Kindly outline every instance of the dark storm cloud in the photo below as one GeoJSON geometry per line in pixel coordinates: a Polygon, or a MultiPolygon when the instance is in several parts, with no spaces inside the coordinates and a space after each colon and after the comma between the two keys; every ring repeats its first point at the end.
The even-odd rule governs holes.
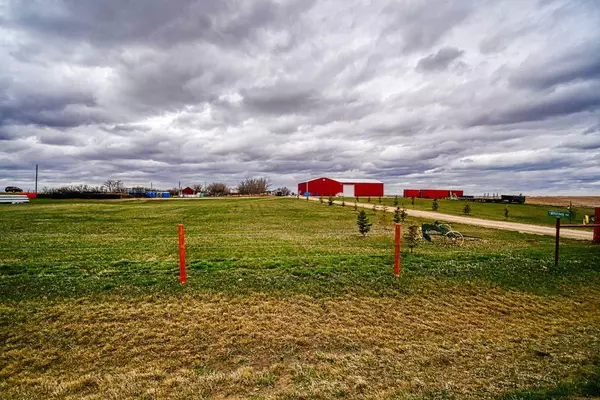
{"type": "Polygon", "coordinates": [[[464,51],[456,48],[450,47],[444,47],[437,52],[420,59],[417,65],[417,69],[423,71],[435,71],[444,70],[448,68],[451,63],[461,57],[464,51]]]}
{"type": "Polygon", "coordinates": [[[600,80],[600,46],[597,42],[586,45],[562,55],[558,57],[555,56],[548,59],[533,57],[521,65],[510,78],[511,85],[518,87],[529,87],[537,90],[550,88],[556,85],[592,80],[600,80]]]}
{"type": "Polygon", "coordinates": [[[314,90],[286,85],[282,86],[255,88],[241,92],[244,104],[251,110],[268,113],[280,114],[293,113],[301,113],[310,111],[323,106],[324,99],[322,98],[320,93],[314,90]]]}
{"type": "Polygon", "coordinates": [[[133,184],[171,187],[177,180],[190,184],[222,180],[233,185],[245,176],[268,175],[275,185],[294,186],[296,180],[316,175],[373,177],[385,180],[388,193],[397,193],[407,186],[456,185],[476,192],[505,190],[569,190],[568,182],[576,182],[582,193],[600,187],[597,148],[600,96],[598,8],[591,2],[523,0],[517,8],[512,1],[408,1],[324,0],[238,1],[80,0],[32,1],[0,0],[0,146],[0,186],[12,183],[27,187],[36,163],[42,166],[44,185],[77,183],[98,184],[111,177],[133,184]]]}
{"type": "Polygon", "coordinates": [[[527,103],[518,104],[512,107],[496,110],[494,114],[484,114],[474,119],[469,122],[469,126],[513,124],[524,122],[544,120],[555,117],[590,111],[596,111],[600,109],[600,85],[592,85],[592,86],[564,92],[555,92],[540,99],[536,98],[527,103]]]}
{"type": "Polygon", "coordinates": [[[384,9],[384,13],[389,16],[389,22],[383,33],[386,38],[391,36],[398,35],[402,38],[403,48],[407,51],[413,51],[421,49],[429,49],[434,45],[446,34],[466,18],[473,10],[473,4],[466,0],[456,0],[433,3],[421,2],[393,2],[384,9]]]}
{"type": "Polygon", "coordinates": [[[130,1],[112,0],[97,1],[93,0],[68,0],[53,2],[42,0],[35,0],[27,2],[11,1],[12,25],[41,34],[79,42],[90,42],[102,47],[107,46],[121,46],[125,43],[134,43],[155,46],[167,46],[200,40],[220,45],[237,46],[252,39],[262,28],[270,26],[282,27],[290,16],[310,7],[312,1],[296,1],[283,4],[273,1],[218,1],[174,0],[167,2],[160,0],[134,0],[130,1]]]}

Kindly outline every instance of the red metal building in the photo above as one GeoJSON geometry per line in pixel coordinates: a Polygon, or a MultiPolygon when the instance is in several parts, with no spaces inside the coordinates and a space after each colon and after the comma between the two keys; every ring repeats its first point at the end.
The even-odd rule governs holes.
{"type": "Polygon", "coordinates": [[[462,197],[465,191],[461,190],[449,190],[427,189],[405,189],[403,196],[406,197],[412,197],[430,199],[441,199],[454,196],[458,197],[462,197]]]}
{"type": "Polygon", "coordinates": [[[298,192],[301,196],[308,192],[312,196],[336,196],[341,193],[345,197],[368,196],[379,197],[384,195],[384,183],[378,180],[372,179],[339,179],[320,177],[298,183],[298,192]]]}

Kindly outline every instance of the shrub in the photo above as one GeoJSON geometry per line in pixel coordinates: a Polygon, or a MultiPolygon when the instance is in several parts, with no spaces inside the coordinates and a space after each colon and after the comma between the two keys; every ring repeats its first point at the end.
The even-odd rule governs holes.
{"type": "Polygon", "coordinates": [[[359,201],[359,197],[357,196],[356,195],[355,199],[358,204],[359,201]]]}
{"type": "Polygon", "coordinates": [[[323,204],[323,200],[322,196],[319,196],[319,200],[320,204],[323,204]]]}
{"type": "Polygon", "coordinates": [[[328,201],[328,205],[331,206],[333,205],[333,201],[334,201],[332,196],[329,196],[328,201]]]}
{"type": "Polygon", "coordinates": [[[405,208],[403,207],[400,213],[400,217],[402,222],[404,222],[408,214],[407,213],[405,208]]]}
{"type": "Polygon", "coordinates": [[[369,220],[364,210],[362,210],[358,213],[357,220],[357,224],[359,232],[365,237],[368,232],[370,231],[372,224],[369,220]]]}
{"type": "Polygon", "coordinates": [[[470,215],[471,211],[471,207],[470,204],[466,204],[463,209],[463,213],[466,215],[470,215]]]}
{"type": "Polygon", "coordinates": [[[355,202],[354,205],[354,211],[357,211],[358,207],[357,206],[357,202],[355,202]]]}
{"type": "Polygon", "coordinates": [[[369,196],[367,200],[369,204],[371,201],[371,197],[369,196]]]}
{"type": "Polygon", "coordinates": [[[414,207],[415,201],[415,197],[412,197],[411,200],[411,205],[413,205],[414,207]]]}
{"type": "Polygon", "coordinates": [[[341,205],[343,207],[345,207],[345,201],[343,198],[341,205]]]}
{"type": "Polygon", "coordinates": [[[439,209],[439,205],[437,199],[434,199],[432,205],[432,209],[433,211],[437,211],[439,209]]]}
{"type": "Polygon", "coordinates": [[[381,195],[378,199],[378,203],[381,204],[382,202],[382,200],[381,195]]]}
{"type": "Polygon", "coordinates": [[[504,211],[504,215],[505,219],[508,219],[509,215],[509,210],[507,206],[505,206],[504,211]]]}
{"type": "Polygon", "coordinates": [[[394,199],[394,201],[393,205],[397,207],[399,203],[397,194],[394,199]]]}

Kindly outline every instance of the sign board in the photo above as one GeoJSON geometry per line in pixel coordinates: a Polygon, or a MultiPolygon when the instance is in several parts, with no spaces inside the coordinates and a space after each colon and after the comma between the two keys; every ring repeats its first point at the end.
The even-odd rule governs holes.
{"type": "Polygon", "coordinates": [[[570,213],[569,212],[565,212],[559,211],[550,210],[547,212],[548,216],[559,217],[557,218],[565,217],[569,217],[570,213]]]}

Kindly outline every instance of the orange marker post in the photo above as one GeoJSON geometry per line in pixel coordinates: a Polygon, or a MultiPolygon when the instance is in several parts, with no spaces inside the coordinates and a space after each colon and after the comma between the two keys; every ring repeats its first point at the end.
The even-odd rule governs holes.
{"type": "Polygon", "coordinates": [[[396,278],[399,278],[400,272],[400,259],[401,237],[401,224],[397,223],[395,226],[395,255],[394,274],[396,278]]]}
{"type": "Polygon", "coordinates": [[[186,277],[185,254],[185,250],[184,231],[184,227],[183,223],[178,225],[179,231],[179,258],[180,280],[181,284],[186,285],[186,277]]]}

